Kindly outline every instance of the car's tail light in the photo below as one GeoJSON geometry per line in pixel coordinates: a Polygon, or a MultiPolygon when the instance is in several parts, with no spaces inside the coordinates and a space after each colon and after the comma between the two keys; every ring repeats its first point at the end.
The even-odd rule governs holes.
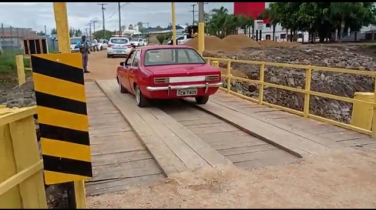
{"type": "Polygon", "coordinates": [[[109,47],[115,46],[112,44],[108,44],[108,48],[109,47]]]}
{"type": "Polygon", "coordinates": [[[131,44],[128,44],[124,45],[125,47],[130,48],[131,46],[131,44]]]}
{"type": "Polygon", "coordinates": [[[154,78],[154,84],[161,84],[168,83],[169,82],[169,78],[165,77],[163,78],[154,78]]]}
{"type": "Polygon", "coordinates": [[[206,76],[205,82],[206,81],[215,81],[219,80],[219,75],[210,75],[206,76]]]}

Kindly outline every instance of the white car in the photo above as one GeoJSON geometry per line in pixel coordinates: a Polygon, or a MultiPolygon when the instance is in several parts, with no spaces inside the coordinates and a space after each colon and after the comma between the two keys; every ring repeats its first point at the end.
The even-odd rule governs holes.
{"type": "Polygon", "coordinates": [[[77,45],[76,44],[81,40],[81,37],[72,37],[74,38],[70,38],[70,48],[72,53],[75,52],[79,52],[79,49],[74,47],[77,45]]]}
{"type": "MultiPolygon", "coordinates": [[[[187,37],[189,36],[185,35],[183,35],[178,37],[177,36],[176,43],[176,44],[181,45],[179,44],[183,44],[188,41],[192,39],[187,37]]],[[[172,44],[172,39],[170,39],[167,43],[168,45],[172,45],[173,43],[172,44]]]]}
{"type": "Polygon", "coordinates": [[[107,49],[108,45],[108,40],[106,39],[100,39],[98,42],[98,48],[100,51],[103,50],[107,49]]]}
{"type": "Polygon", "coordinates": [[[137,47],[141,46],[145,46],[146,44],[144,40],[145,39],[139,38],[132,38],[130,41],[130,43],[135,45],[137,47]]]}
{"type": "Polygon", "coordinates": [[[124,37],[111,37],[108,43],[107,52],[107,58],[118,56],[128,56],[132,50],[132,46],[128,38],[124,37]]]}

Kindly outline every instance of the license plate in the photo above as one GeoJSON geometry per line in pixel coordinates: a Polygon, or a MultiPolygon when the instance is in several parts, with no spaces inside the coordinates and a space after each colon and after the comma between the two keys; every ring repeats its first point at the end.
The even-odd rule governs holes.
{"type": "Polygon", "coordinates": [[[180,90],[177,90],[177,96],[184,96],[197,95],[197,89],[184,89],[180,90]]]}

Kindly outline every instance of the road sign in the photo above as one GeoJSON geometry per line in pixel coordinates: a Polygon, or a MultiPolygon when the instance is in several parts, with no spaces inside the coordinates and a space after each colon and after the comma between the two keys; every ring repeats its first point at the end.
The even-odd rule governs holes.
{"type": "Polygon", "coordinates": [[[92,177],[92,170],[90,144],[88,129],[88,121],[82,61],[81,55],[77,53],[63,53],[59,54],[44,54],[32,55],[31,59],[32,63],[34,86],[37,105],[38,120],[40,129],[41,140],[44,165],[45,183],[50,184],[64,183],[66,182],[84,180],[92,177]]]}

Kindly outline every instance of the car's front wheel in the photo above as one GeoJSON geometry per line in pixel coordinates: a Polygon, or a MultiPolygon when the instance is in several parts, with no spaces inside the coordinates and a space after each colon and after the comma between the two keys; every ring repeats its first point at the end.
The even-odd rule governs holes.
{"type": "Polygon", "coordinates": [[[107,54],[107,58],[111,58],[111,55],[107,54]]]}
{"type": "Polygon", "coordinates": [[[135,94],[136,102],[139,107],[147,107],[149,104],[149,99],[144,96],[141,91],[138,85],[136,85],[135,88],[135,94]]]}
{"type": "Polygon", "coordinates": [[[202,96],[198,97],[195,97],[196,103],[199,104],[206,104],[208,101],[209,100],[209,96],[202,96]]]}

